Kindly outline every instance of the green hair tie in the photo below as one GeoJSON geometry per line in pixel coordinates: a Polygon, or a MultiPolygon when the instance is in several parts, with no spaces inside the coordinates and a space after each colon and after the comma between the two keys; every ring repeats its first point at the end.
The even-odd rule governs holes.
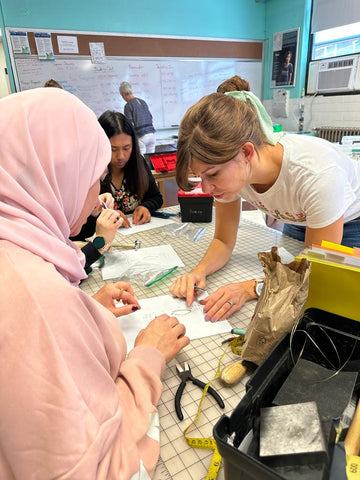
{"type": "Polygon", "coordinates": [[[284,132],[277,133],[273,132],[273,125],[271,119],[260,100],[252,92],[246,91],[232,91],[224,93],[227,95],[232,96],[247,103],[252,105],[256,110],[259,121],[261,128],[267,139],[270,144],[275,145],[280,139],[284,134],[284,132]]]}

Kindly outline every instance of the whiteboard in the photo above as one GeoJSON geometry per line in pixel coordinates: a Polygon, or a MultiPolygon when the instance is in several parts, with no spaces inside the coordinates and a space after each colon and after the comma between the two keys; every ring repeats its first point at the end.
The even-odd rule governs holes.
{"type": "Polygon", "coordinates": [[[156,129],[169,128],[179,125],[182,117],[188,108],[198,101],[203,96],[216,91],[218,85],[226,79],[236,74],[248,80],[254,93],[261,98],[262,71],[262,62],[230,59],[217,60],[213,59],[136,59],[128,57],[107,57],[106,63],[92,63],[90,57],[80,57],[63,56],[52,61],[43,61],[34,56],[14,58],[18,86],[21,91],[43,86],[46,81],[52,78],[59,82],[66,90],[74,94],[92,109],[98,117],[107,109],[123,112],[125,103],[119,93],[119,85],[123,80],[131,83],[134,94],[147,102],[151,111],[156,129]]]}

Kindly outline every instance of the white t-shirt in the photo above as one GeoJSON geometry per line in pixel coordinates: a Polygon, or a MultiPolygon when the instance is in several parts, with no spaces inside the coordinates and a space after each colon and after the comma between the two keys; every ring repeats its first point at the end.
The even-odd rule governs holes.
{"type": "Polygon", "coordinates": [[[360,216],[360,163],[342,153],[338,147],[320,138],[293,134],[287,134],[278,141],[284,146],[283,161],[279,176],[273,186],[264,193],[257,193],[251,185],[246,185],[239,193],[237,198],[241,197],[249,202],[254,206],[269,215],[286,223],[307,226],[311,228],[321,228],[329,225],[337,220],[343,215],[345,223],[360,216]]]}

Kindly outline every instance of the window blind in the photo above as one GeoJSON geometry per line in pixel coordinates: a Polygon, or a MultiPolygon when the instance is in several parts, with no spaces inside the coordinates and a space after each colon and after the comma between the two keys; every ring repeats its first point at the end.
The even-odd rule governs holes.
{"type": "Polygon", "coordinates": [[[313,6],[312,25],[311,32],[315,33],[319,31],[346,25],[353,23],[360,22],[360,0],[313,0],[313,6]]]}

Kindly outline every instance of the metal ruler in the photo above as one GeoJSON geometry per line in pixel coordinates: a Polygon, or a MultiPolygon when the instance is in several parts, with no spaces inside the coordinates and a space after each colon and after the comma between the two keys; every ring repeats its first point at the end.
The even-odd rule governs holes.
{"type": "Polygon", "coordinates": [[[161,457],[159,457],[159,458],[156,469],[155,474],[153,478],[153,480],[172,480],[170,473],[161,457]]]}

